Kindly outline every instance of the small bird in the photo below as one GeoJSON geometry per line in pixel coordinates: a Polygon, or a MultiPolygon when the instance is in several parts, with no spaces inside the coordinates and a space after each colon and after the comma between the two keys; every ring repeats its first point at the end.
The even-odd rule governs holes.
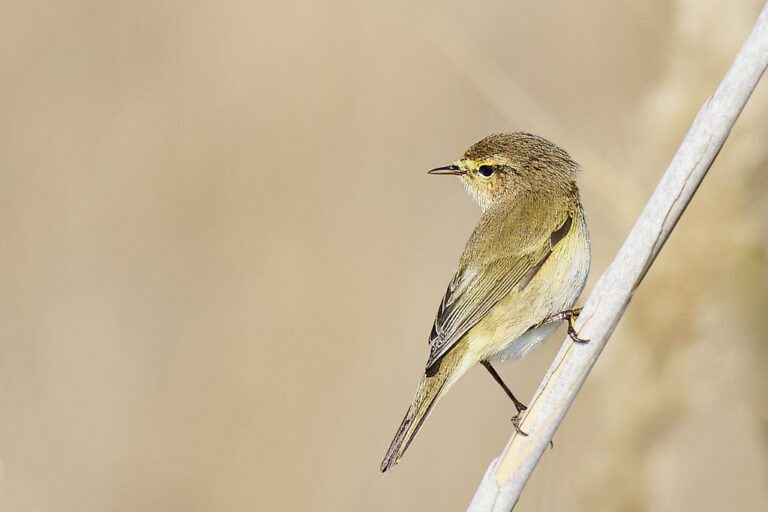
{"type": "Polygon", "coordinates": [[[590,240],[575,178],[580,168],[565,151],[543,138],[525,133],[491,135],[471,146],[459,160],[450,165],[431,170],[430,174],[459,176],[465,187],[482,208],[482,215],[461,256],[458,268],[440,304],[429,338],[430,352],[418,390],[381,464],[380,470],[384,473],[398,462],[438,400],[472,367],[480,362],[512,400],[517,411],[512,423],[519,432],[519,419],[526,406],[515,397],[494,369],[490,362],[523,357],[556,330],[558,321],[568,321],[568,334],[575,342],[588,342],[579,338],[573,323],[581,310],[573,308],[584,287],[590,266],[590,240]]]}

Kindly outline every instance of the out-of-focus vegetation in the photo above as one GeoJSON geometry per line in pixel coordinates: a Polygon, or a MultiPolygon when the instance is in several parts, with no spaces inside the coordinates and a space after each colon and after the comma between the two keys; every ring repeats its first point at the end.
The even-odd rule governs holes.
{"type": "MultiPolygon", "coordinates": [[[[727,69],[762,6],[760,1],[557,2],[387,2],[218,2],[10,2],[0,7],[0,204],[0,459],[0,509],[17,511],[176,510],[462,510],[511,431],[512,406],[482,369],[473,371],[440,403],[398,469],[382,478],[377,466],[420,378],[433,315],[479,212],[458,183],[426,176],[425,170],[453,161],[469,144],[492,132],[523,130],[543,135],[567,149],[584,168],[580,181],[593,241],[592,284],[612,258],[701,105],[727,69]]],[[[756,90],[709,175],[639,291],[517,507],[521,510],[765,510],[768,506],[766,334],[768,330],[768,85],[756,90]]],[[[527,402],[563,337],[559,335],[525,359],[499,368],[515,393],[527,402]]]]}

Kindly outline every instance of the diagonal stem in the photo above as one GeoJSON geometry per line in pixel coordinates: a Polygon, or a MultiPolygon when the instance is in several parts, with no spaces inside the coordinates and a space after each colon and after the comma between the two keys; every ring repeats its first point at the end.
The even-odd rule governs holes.
{"type": "Polygon", "coordinates": [[[701,108],[689,131],[621,249],[599,280],[588,300],[578,321],[578,331],[593,341],[586,344],[575,344],[567,339],[550,367],[530,405],[523,422],[528,437],[518,436],[514,433],[500,457],[492,461],[467,510],[474,512],[487,511],[506,512],[512,509],[541,457],[628,305],[634,292],[650,267],[709,169],[768,64],[768,3],[759,15],[753,29],[715,93],[701,108]]]}

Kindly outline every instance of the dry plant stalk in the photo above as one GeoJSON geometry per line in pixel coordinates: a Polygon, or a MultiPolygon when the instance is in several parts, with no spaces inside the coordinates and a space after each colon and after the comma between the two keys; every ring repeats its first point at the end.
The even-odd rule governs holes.
{"type": "Polygon", "coordinates": [[[513,508],[530,476],[596,361],[639,285],[709,169],[768,64],[768,2],[758,17],[751,33],[716,91],[701,108],[686,136],[615,259],[600,278],[586,304],[576,326],[580,335],[591,340],[587,345],[576,344],[566,339],[539,387],[522,422],[522,429],[530,434],[526,437],[513,434],[500,457],[492,461],[481,482],[468,509],[472,512],[488,511],[505,512],[513,508]]]}

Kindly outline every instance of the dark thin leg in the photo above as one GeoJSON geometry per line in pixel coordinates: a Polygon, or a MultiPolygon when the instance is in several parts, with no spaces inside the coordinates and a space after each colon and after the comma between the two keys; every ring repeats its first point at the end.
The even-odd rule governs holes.
{"type": "Polygon", "coordinates": [[[579,337],[577,331],[575,330],[574,323],[582,311],[582,308],[575,308],[551,315],[543,320],[538,326],[548,323],[551,323],[564,320],[568,320],[568,334],[572,341],[579,343],[588,343],[590,339],[583,339],[579,337]]]}
{"type": "Polygon", "coordinates": [[[515,397],[511,391],[503,381],[496,371],[488,361],[483,361],[482,364],[488,371],[494,379],[503,389],[508,396],[513,402],[518,412],[519,413],[527,409],[527,407],[515,397]]]}
{"type": "Polygon", "coordinates": [[[494,379],[502,388],[515,405],[517,413],[512,419],[513,426],[518,433],[526,437],[528,434],[522,431],[519,426],[520,418],[521,413],[528,408],[516,398],[508,387],[503,381],[496,371],[488,361],[483,361],[482,363],[494,379]]]}

